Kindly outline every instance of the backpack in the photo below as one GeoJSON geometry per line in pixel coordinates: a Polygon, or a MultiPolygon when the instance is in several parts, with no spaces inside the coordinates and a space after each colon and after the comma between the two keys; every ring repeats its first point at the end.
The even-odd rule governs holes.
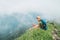
{"type": "Polygon", "coordinates": [[[43,26],[44,24],[45,26],[44,25],[42,29],[47,30],[47,27],[46,20],[41,20],[43,26]]]}

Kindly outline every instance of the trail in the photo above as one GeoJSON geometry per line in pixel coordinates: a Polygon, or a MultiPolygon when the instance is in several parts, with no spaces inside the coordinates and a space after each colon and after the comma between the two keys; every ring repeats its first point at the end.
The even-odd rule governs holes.
{"type": "Polygon", "coordinates": [[[52,35],[54,40],[60,40],[60,38],[57,34],[58,31],[55,27],[53,31],[52,30],[52,35]]]}

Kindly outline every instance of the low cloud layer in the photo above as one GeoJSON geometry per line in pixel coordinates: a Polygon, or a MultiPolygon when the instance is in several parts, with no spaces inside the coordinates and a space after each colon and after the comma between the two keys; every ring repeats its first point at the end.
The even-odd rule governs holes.
{"type": "Polygon", "coordinates": [[[8,14],[9,15],[14,13],[25,14],[31,14],[28,12],[35,12],[43,15],[43,17],[47,19],[54,20],[52,19],[60,20],[60,0],[0,0],[0,14],[3,15],[8,14]]]}

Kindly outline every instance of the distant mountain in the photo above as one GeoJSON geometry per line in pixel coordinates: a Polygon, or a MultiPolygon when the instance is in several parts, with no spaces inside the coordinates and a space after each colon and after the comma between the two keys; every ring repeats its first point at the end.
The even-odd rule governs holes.
{"type": "Polygon", "coordinates": [[[37,23],[36,19],[35,19],[38,14],[34,13],[28,14],[16,13],[12,13],[14,14],[8,15],[4,14],[6,15],[1,15],[0,18],[0,40],[9,40],[7,39],[11,40],[17,37],[18,36],[22,35],[25,31],[31,27],[32,27],[33,22],[34,23],[37,23]]]}
{"type": "MultiPolygon", "coordinates": [[[[32,24],[37,24],[36,16],[37,18],[37,16],[41,16],[42,19],[42,14],[35,12],[30,12],[25,14],[21,13],[13,13],[10,15],[2,15],[4,14],[0,15],[0,40],[11,40],[15,38],[20,36],[25,33],[26,30],[32,27],[32,24]]],[[[51,20],[50,19],[50,21],[51,21],[51,20]]]]}

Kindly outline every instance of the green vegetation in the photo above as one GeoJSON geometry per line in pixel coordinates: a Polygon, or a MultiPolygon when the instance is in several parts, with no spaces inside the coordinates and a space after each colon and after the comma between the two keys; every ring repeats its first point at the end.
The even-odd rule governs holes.
{"type": "Polygon", "coordinates": [[[52,33],[51,33],[54,27],[52,27],[54,26],[50,24],[46,25],[48,26],[48,30],[43,30],[39,28],[37,29],[28,30],[21,36],[15,39],[16,40],[53,40],[52,35],[52,33]]]}

